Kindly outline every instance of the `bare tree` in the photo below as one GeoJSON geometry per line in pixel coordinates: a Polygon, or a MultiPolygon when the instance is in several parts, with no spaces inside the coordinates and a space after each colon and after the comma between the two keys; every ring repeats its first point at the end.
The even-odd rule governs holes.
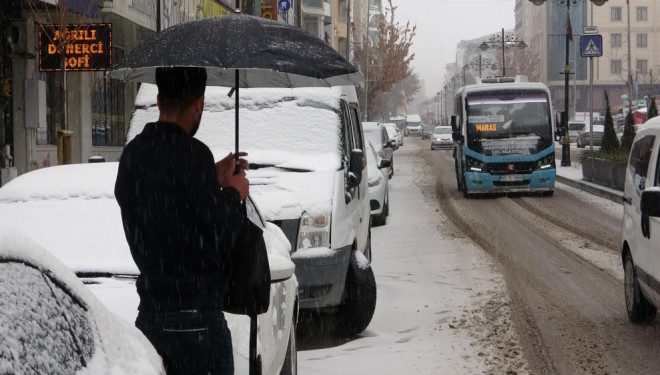
{"type": "Polygon", "coordinates": [[[392,4],[392,0],[388,0],[388,6],[385,12],[385,16],[378,26],[378,40],[373,44],[367,37],[365,42],[357,45],[355,51],[356,60],[362,67],[368,81],[360,90],[360,98],[364,98],[364,90],[367,90],[366,96],[368,101],[365,105],[368,109],[367,118],[371,118],[382,112],[383,102],[383,94],[391,90],[393,85],[409,77],[412,73],[410,63],[414,58],[414,54],[410,50],[416,31],[416,26],[412,26],[409,21],[403,26],[395,20],[395,12],[397,8],[392,4]]]}

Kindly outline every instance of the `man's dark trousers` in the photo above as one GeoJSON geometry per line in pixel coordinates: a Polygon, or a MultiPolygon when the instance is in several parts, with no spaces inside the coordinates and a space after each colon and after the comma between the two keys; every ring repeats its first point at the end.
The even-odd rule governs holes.
{"type": "Polygon", "coordinates": [[[136,325],[150,341],[163,359],[163,363],[168,375],[195,375],[199,374],[226,375],[234,373],[234,368],[231,337],[223,312],[210,312],[182,311],[180,312],[162,312],[156,313],[140,312],[136,321],[136,325]]]}

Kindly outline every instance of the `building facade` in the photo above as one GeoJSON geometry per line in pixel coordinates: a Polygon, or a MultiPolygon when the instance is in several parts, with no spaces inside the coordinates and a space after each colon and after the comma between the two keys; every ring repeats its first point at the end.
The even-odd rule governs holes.
{"type": "MultiPolygon", "coordinates": [[[[157,30],[194,19],[229,14],[235,10],[236,2],[231,0],[1,0],[0,6],[0,120],[0,186],[18,175],[37,169],[64,163],[85,163],[93,156],[100,156],[109,162],[118,160],[124,145],[138,85],[105,78],[105,72],[111,65],[95,70],[74,70],[70,64],[66,71],[45,71],[39,67],[45,54],[39,49],[40,33],[46,24],[71,25],[78,30],[89,30],[96,24],[110,24],[112,46],[103,50],[112,52],[110,64],[114,64],[157,30]],[[159,18],[156,9],[159,3],[161,8],[159,18]]],[[[240,0],[243,12],[284,22],[300,25],[302,20],[302,0],[290,0],[290,9],[285,12],[278,10],[278,0],[240,0]]]]}
{"type": "MultiPolygon", "coordinates": [[[[604,91],[609,95],[611,108],[614,113],[621,111],[627,104],[629,92],[633,103],[647,95],[656,95],[660,93],[660,87],[657,83],[660,64],[660,38],[658,33],[660,26],[660,3],[653,0],[609,0],[602,6],[596,6],[588,0],[581,0],[575,5],[570,5],[569,12],[573,39],[569,44],[569,62],[571,69],[569,96],[569,111],[571,116],[576,112],[588,112],[590,107],[589,59],[580,57],[579,42],[585,26],[596,26],[603,39],[603,56],[594,60],[593,74],[594,80],[594,111],[605,113],[604,91]],[[628,13],[630,17],[630,28],[628,28],[628,13]]],[[[551,90],[555,109],[564,110],[564,91],[565,83],[563,74],[566,55],[567,7],[556,2],[547,1],[541,6],[535,6],[528,0],[516,0],[515,10],[516,20],[516,34],[523,37],[536,59],[537,79],[547,84],[551,90]]]]}

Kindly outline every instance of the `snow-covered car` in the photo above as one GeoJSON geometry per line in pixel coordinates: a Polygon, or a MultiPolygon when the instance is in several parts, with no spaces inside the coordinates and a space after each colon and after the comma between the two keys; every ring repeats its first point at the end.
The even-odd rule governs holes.
{"type": "Polygon", "coordinates": [[[421,139],[429,139],[435,128],[435,126],[434,125],[426,124],[422,126],[421,139]]]}
{"type": "MultiPolygon", "coordinates": [[[[135,322],[139,300],[135,285],[139,272],[132,257],[124,234],[120,209],[113,194],[118,166],[117,162],[57,166],[36,170],[22,175],[0,188],[0,226],[9,225],[27,234],[78,276],[109,309],[131,324],[135,322]]],[[[293,275],[295,266],[290,259],[290,244],[280,229],[272,223],[262,221],[257,207],[248,200],[247,205],[251,220],[263,227],[271,273],[271,302],[267,312],[258,316],[258,339],[264,374],[289,374],[297,369],[296,356],[295,329],[297,303],[297,281],[293,275]]],[[[225,314],[232,336],[236,374],[248,373],[249,343],[249,316],[225,314]]]]}
{"type": "Polygon", "coordinates": [[[0,227],[0,374],[117,374],[156,375],[165,374],[161,358],[146,337],[131,323],[124,321],[108,310],[83,284],[70,270],[25,234],[6,226],[0,227]]]}
{"type": "Polygon", "coordinates": [[[364,134],[366,139],[370,140],[373,146],[380,157],[385,160],[389,160],[390,162],[388,167],[386,167],[388,177],[392,178],[394,174],[394,162],[393,143],[390,139],[386,130],[382,123],[376,122],[363,122],[363,128],[364,134]]]}
{"type": "Polygon", "coordinates": [[[403,137],[401,133],[397,130],[396,124],[392,123],[382,123],[385,128],[391,141],[393,142],[392,144],[394,148],[394,150],[398,150],[399,147],[403,145],[403,137]]]}
{"type": "Polygon", "coordinates": [[[372,226],[378,226],[385,225],[389,211],[389,191],[388,189],[389,177],[384,170],[391,162],[380,157],[376,151],[371,141],[369,143],[366,157],[368,166],[368,184],[371,213],[371,220],[372,226]]]}
{"type": "Polygon", "coordinates": [[[647,121],[636,135],[630,152],[624,189],[624,215],[622,223],[621,250],[624,272],[624,290],[627,311],[630,321],[637,324],[653,321],[660,303],[660,146],[660,116],[647,121]]]}
{"type": "Polygon", "coordinates": [[[438,126],[435,127],[431,136],[430,142],[430,146],[431,150],[440,149],[452,149],[454,146],[452,136],[452,128],[449,126],[438,126]]]}
{"type": "MultiPolygon", "coordinates": [[[[320,312],[337,323],[337,333],[343,336],[353,336],[365,330],[373,317],[376,301],[376,281],[371,267],[370,216],[367,180],[368,176],[364,138],[355,88],[351,85],[330,88],[260,89],[245,89],[240,91],[240,150],[248,153],[250,192],[265,219],[278,225],[290,241],[299,286],[298,295],[301,309],[320,312]]],[[[207,87],[205,93],[205,108],[196,137],[210,148],[217,161],[235,150],[235,98],[227,97],[228,87],[207,87]]],[[[146,123],[157,120],[159,113],[156,104],[157,87],[143,83],[136,99],[136,105],[128,135],[129,139],[140,133],[146,123]]]]}

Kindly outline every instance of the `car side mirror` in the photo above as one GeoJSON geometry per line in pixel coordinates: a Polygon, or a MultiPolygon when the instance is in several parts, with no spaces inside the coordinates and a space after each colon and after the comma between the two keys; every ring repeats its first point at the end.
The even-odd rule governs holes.
{"type": "Polygon", "coordinates": [[[295,264],[289,259],[285,257],[277,255],[269,255],[268,260],[270,269],[271,279],[271,284],[281,282],[289,279],[293,276],[295,269],[295,264]]]}
{"type": "Polygon", "coordinates": [[[365,161],[363,152],[359,149],[355,149],[351,151],[350,160],[350,165],[348,179],[348,185],[350,189],[357,186],[361,183],[362,179],[362,171],[364,167],[364,161],[365,161]]]}
{"type": "Polygon", "coordinates": [[[643,191],[641,196],[641,200],[640,207],[642,215],[646,215],[650,217],[660,217],[660,188],[655,187],[653,188],[648,188],[643,191]]]}
{"type": "Polygon", "coordinates": [[[379,169],[386,168],[387,168],[391,167],[392,163],[390,159],[381,159],[378,166],[379,169]]]}

